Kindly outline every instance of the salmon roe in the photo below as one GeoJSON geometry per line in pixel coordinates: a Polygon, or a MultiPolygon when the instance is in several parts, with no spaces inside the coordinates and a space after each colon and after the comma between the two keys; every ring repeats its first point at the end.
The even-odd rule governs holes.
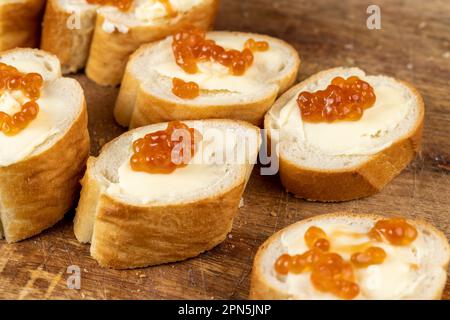
{"type": "Polygon", "coordinates": [[[9,136],[15,135],[24,129],[36,118],[39,111],[39,106],[36,101],[40,96],[40,91],[43,84],[43,80],[42,76],[36,73],[21,73],[14,67],[0,62],[0,93],[7,90],[14,91],[19,90],[30,100],[22,105],[20,111],[12,115],[10,115],[4,112],[0,112],[0,131],[9,136]]]}
{"type": "Polygon", "coordinates": [[[194,82],[185,82],[184,80],[177,78],[173,78],[173,86],[172,90],[173,94],[183,99],[194,99],[200,95],[200,88],[198,84],[194,82]]]}
{"type": "Polygon", "coordinates": [[[308,122],[333,122],[339,120],[355,121],[360,119],[363,115],[364,111],[375,104],[376,98],[374,91],[370,84],[362,80],[355,76],[352,76],[346,79],[339,77],[335,77],[329,86],[324,90],[319,90],[313,93],[305,91],[300,93],[297,99],[297,103],[300,108],[303,119],[308,122]]]}
{"type": "Polygon", "coordinates": [[[403,218],[391,218],[391,219],[378,220],[374,227],[370,230],[369,235],[371,238],[377,241],[387,240],[390,244],[398,246],[404,246],[408,245],[414,241],[417,237],[417,230],[403,218]]]}
{"type": "Polygon", "coordinates": [[[88,4],[104,5],[117,7],[119,10],[124,11],[124,12],[129,10],[132,6],[133,4],[133,0],[87,0],[88,4]]]}
{"type": "Polygon", "coordinates": [[[217,44],[212,40],[206,39],[206,34],[203,30],[193,27],[187,27],[174,35],[172,47],[176,63],[186,72],[190,74],[194,74],[198,72],[197,62],[202,61],[213,61],[219,63],[228,68],[233,75],[238,76],[243,75],[249,67],[253,64],[254,58],[253,51],[263,51],[268,50],[269,44],[265,42],[257,42],[252,39],[246,42],[244,49],[240,51],[232,49],[227,50],[217,44]]]}
{"type": "Polygon", "coordinates": [[[199,132],[183,123],[178,121],[169,122],[166,129],[150,133],[141,138],[134,141],[132,146],[133,150],[133,155],[131,156],[130,163],[133,170],[150,173],[170,174],[178,168],[187,166],[190,160],[194,155],[196,151],[196,145],[200,142],[201,136],[199,132]]]}
{"type": "Polygon", "coordinates": [[[368,247],[364,252],[360,252],[354,253],[351,257],[351,261],[354,266],[359,268],[363,268],[376,264],[382,264],[387,256],[385,251],[381,248],[377,247],[368,247]]]}
{"type": "MultiPolygon", "coordinates": [[[[277,259],[274,265],[275,271],[279,274],[284,276],[290,273],[297,274],[307,272],[311,272],[310,278],[313,285],[319,291],[331,293],[342,299],[353,299],[359,294],[360,289],[355,279],[354,268],[365,268],[371,265],[383,263],[388,255],[381,247],[371,246],[361,252],[355,252],[351,255],[350,262],[344,260],[338,253],[330,252],[330,243],[327,235],[322,229],[312,225],[305,233],[304,238],[306,245],[310,249],[302,254],[293,255],[283,254],[277,259]]],[[[384,237],[390,244],[407,246],[417,237],[417,231],[413,226],[407,223],[404,219],[392,218],[393,219],[379,220],[374,227],[366,234],[371,238],[381,242],[384,237]]]]}

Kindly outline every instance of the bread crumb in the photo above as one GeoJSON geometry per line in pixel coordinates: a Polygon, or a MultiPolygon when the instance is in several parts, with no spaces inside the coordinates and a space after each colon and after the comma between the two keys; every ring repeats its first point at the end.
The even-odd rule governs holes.
{"type": "Polygon", "coordinates": [[[406,66],[406,67],[408,70],[412,70],[414,67],[412,63],[408,63],[406,66]]]}
{"type": "Polygon", "coordinates": [[[448,51],[444,53],[443,53],[442,57],[446,59],[450,58],[450,52],[448,51]]]}
{"type": "Polygon", "coordinates": [[[344,48],[348,50],[353,50],[354,48],[354,47],[353,43],[348,43],[344,45],[344,48]]]}
{"type": "Polygon", "coordinates": [[[148,276],[144,274],[140,274],[139,277],[141,278],[145,278],[148,276]]]}
{"type": "Polygon", "coordinates": [[[419,29],[424,29],[427,25],[428,24],[424,21],[423,21],[418,25],[419,29]]]}
{"type": "Polygon", "coordinates": [[[233,237],[232,233],[231,235],[230,233],[228,236],[229,239],[232,239],[233,237]]]}
{"type": "Polygon", "coordinates": [[[274,211],[273,210],[270,214],[271,216],[276,217],[277,215],[278,214],[274,211]]]}
{"type": "Polygon", "coordinates": [[[244,198],[242,198],[240,199],[239,208],[245,207],[244,206],[244,198]]]}

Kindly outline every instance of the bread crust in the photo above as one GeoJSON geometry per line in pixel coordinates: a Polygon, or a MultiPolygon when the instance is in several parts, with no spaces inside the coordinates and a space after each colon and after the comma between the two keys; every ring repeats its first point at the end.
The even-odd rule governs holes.
{"type": "Polygon", "coordinates": [[[41,49],[55,54],[61,62],[62,70],[63,74],[74,73],[81,69],[85,66],[88,57],[90,44],[92,37],[93,29],[86,20],[84,15],[80,14],[80,18],[81,28],[69,28],[69,24],[74,14],[65,10],[59,5],[58,0],[48,0],[44,17],[41,44],[41,49]]]}
{"type": "MultiPolygon", "coordinates": [[[[251,282],[249,295],[249,299],[256,300],[282,300],[295,299],[295,297],[287,293],[281,291],[271,285],[266,279],[261,269],[263,256],[268,248],[280,239],[281,235],[288,230],[294,229],[299,225],[326,218],[338,218],[344,216],[350,218],[362,218],[366,219],[369,218],[375,221],[386,217],[375,214],[370,214],[343,212],[334,212],[336,213],[325,214],[299,221],[277,232],[271,236],[261,245],[256,254],[253,265],[251,276],[251,282]]],[[[443,270],[447,270],[450,262],[450,246],[446,237],[442,232],[424,220],[412,220],[408,219],[406,220],[416,226],[421,226],[425,229],[434,234],[446,244],[447,260],[442,266],[443,270]]],[[[444,280],[440,287],[436,289],[435,295],[431,299],[436,300],[441,299],[446,282],[444,280]]]]}
{"type": "MultiPolygon", "coordinates": [[[[91,255],[101,266],[117,269],[130,269],[184,260],[198,255],[220,244],[231,230],[234,219],[237,213],[241,198],[253,167],[253,163],[241,166],[241,178],[228,188],[212,196],[200,198],[196,200],[170,204],[163,204],[136,205],[106,194],[105,189],[93,174],[94,167],[98,158],[91,157],[88,162],[88,168],[82,182],[83,189],[76,213],[74,228],[75,234],[78,240],[83,243],[91,242],[91,255]]],[[[107,152],[110,147],[119,137],[104,146],[101,152],[107,152]]],[[[243,122],[241,124],[253,129],[258,129],[248,124],[243,122]]]]}
{"type": "MultiPolygon", "coordinates": [[[[418,102],[419,110],[419,116],[413,130],[389,147],[373,155],[366,161],[354,167],[341,170],[320,170],[316,168],[303,167],[280,156],[280,176],[283,186],[297,197],[312,201],[332,202],[347,201],[369,196],[378,193],[410,163],[420,151],[424,121],[425,106],[422,96],[411,84],[400,81],[412,91],[418,102]]],[[[286,104],[293,95],[306,81],[313,81],[322,74],[334,70],[332,69],[320,73],[295,86],[282,97],[278,103],[286,104]]],[[[265,118],[265,128],[267,129],[268,141],[271,141],[270,124],[270,117],[268,113],[265,118]]]]}
{"type": "Polygon", "coordinates": [[[83,98],[83,105],[80,113],[63,137],[50,148],[39,154],[22,161],[6,167],[0,167],[0,214],[5,238],[9,243],[16,242],[31,237],[52,226],[61,219],[64,215],[73,205],[79,190],[79,180],[82,175],[89,152],[89,134],[87,128],[87,115],[86,104],[83,98]]]}
{"type": "Polygon", "coordinates": [[[27,0],[21,3],[0,3],[0,51],[11,49],[18,47],[35,47],[39,42],[40,22],[45,1],[46,0],[27,0]]]}
{"type": "Polygon", "coordinates": [[[186,13],[178,20],[162,26],[139,26],[131,27],[127,33],[114,32],[112,33],[105,32],[102,27],[105,17],[98,13],[93,39],[86,68],[86,73],[89,78],[100,85],[109,86],[115,86],[121,83],[128,58],[139,46],[143,44],[160,40],[172,34],[185,25],[193,25],[205,29],[211,29],[217,13],[219,2],[218,0],[208,0],[186,13]]]}
{"type": "MultiPolygon", "coordinates": [[[[117,122],[123,126],[128,126],[131,128],[162,122],[176,120],[215,119],[233,119],[246,121],[257,126],[263,126],[264,116],[269,108],[272,106],[277,97],[287,90],[295,81],[297,77],[301,62],[296,50],[284,41],[283,46],[288,46],[291,50],[292,56],[295,57],[295,65],[286,76],[277,82],[278,90],[268,91],[258,100],[243,102],[235,104],[210,105],[200,104],[196,104],[191,101],[184,103],[171,101],[155,95],[147,91],[141,84],[140,80],[136,78],[130,68],[126,69],[120,92],[115,107],[115,117],[117,122]],[[133,108],[131,115],[128,111],[133,108]]],[[[141,55],[143,51],[150,50],[156,44],[149,44],[141,47],[131,56],[129,62],[141,55]]],[[[282,41],[278,39],[262,35],[258,35],[250,33],[241,33],[250,37],[255,36],[262,39],[266,38],[271,41],[282,41]]],[[[229,33],[215,31],[214,34],[229,33]]]]}

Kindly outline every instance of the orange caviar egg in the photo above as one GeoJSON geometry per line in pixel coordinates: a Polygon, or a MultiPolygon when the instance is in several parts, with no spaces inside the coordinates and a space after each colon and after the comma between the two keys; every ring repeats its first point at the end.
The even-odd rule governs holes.
{"type": "Polygon", "coordinates": [[[364,252],[360,252],[354,253],[351,257],[351,261],[354,266],[359,268],[363,268],[376,264],[382,264],[384,261],[386,257],[386,253],[382,248],[378,247],[368,247],[364,252]]]}
{"type": "Polygon", "coordinates": [[[87,0],[87,2],[91,4],[104,5],[112,6],[116,7],[120,10],[123,11],[127,11],[131,8],[133,4],[133,0],[87,0]]]}
{"type": "Polygon", "coordinates": [[[315,248],[322,249],[320,250],[328,251],[330,246],[326,233],[320,228],[313,226],[312,225],[306,232],[304,236],[305,242],[310,249],[315,248]]]}
{"type": "Polygon", "coordinates": [[[173,78],[173,86],[172,90],[173,94],[183,99],[194,99],[200,95],[200,88],[198,84],[194,82],[185,82],[184,80],[177,78],[173,78]]]}
{"type": "Polygon", "coordinates": [[[352,76],[346,79],[339,77],[334,78],[329,86],[324,90],[319,90],[313,93],[305,91],[300,93],[297,100],[299,106],[304,120],[310,122],[333,122],[339,120],[346,120],[353,121],[358,120],[362,117],[364,110],[373,106],[376,100],[374,89],[366,82],[355,76],[352,76]]]}
{"type": "Polygon", "coordinates": [[[196,130],[179,121],[169,122],[166,129],[150,133],[139,139],[133,142],[133,154],[130,160],[132,170],[150,173],[170,174],[178,168],[187,166],[190,160],[195,154],[196,145],[201,137],[200,133],[196,130]]]}
{"type": "Polygon", "coordinates": [[[352,267],[350,263],[344,261],[342,257],[336,253],[325,252],[318,249],[311,249],[300,255],[291,256],[287,253],[280,256],[275,263],[275,271],[279,274],[286,275],[290,272],[294,274],[299,274],[306,271],[311,271],[311,282],[317,290],[334,294],[343,299],[354,299],[359,293],[359,286],[355,283],[355,279],[352,267]]]}
{"type": "Polygon", "coordinates": [[[269,43],[265,41],[255,41],[254,39],[250,38],[245,43],[244,48],[248,49],[254,52],[263,52],[269,50],[269,43]]]}
{"type": "Polygon", "coordinates": [[[291,256],[288,254],[283,254],[276,260],[275,264],[275,268],[276,272],[282,275],[286,275],[288,274],[290,270],[291,256]]]}
{"type": "Polygon", "coordinates": [[[399,246],[403,246],[408,245],[414,241],[417,237],[417,230],[403,218],[393,218],[389,219],[378,220],[374,227],[370,230],[369,235],[373,240],[382,241],[382,237],[383,238],[393,245],[399,246]]]}
{"type": "MultiPolygon", "coordinates": [[[[360,288],[356,282],[353,267],[360,268],[365,268],[371,265],[383,263],[387,256],[386,252],[380,247],[372,246],[361,252],[356,252],[351,255],[350,262],[345,261],[338,253],[328,252],[330,245],[327,235],[321,228],[312,225],[305,233],[304,238],[306,245],[311,249],[301,254],[291,256],[288,254],[283,254],[275,263],[275,271],[283,276],[289,273],[298,274],[309,271],[311,272],[311,281],[314,287],[319,291],[331,293],[343,299],[353,299],[359,294],[360,288]]],[[[417,235],[417,230],[404,219],[398,218],[379,220],[372,229],[368,232],[368,236],[377,241],[383,241],[383,237],[393,245],[408,245],[416,239],[417,235]]]]}
{"type": "Polygon", "coordinates": [[[198,72],[197,62],[202,61],[213,61],[219,63],[228,68],[233,75],[239,76],[244,74],[248,68],[252,65],[254,60],[253,51],[263,51],[268,50],[268,43],[267,46],[262,43],[254,41],[249,44],[246,43],[246,47],[241,51],[231,49],[227,50],[217,44],[212,40],[206,39],[206,34],[203,30],[192,27],[188,27],[180,31],[174,35],[172,47],[176,63],[186,72],[190,74],[194,74],[198,72]],[[250,50],[248,46],[254,46],[250,50]]]}
{"type": "Polygon", "coordinates": [[[25,74],[18,71],[15,67],[0,62],[0,93],[7,90],[12,91],[18,90],[31,100],[21,105],[21,110],[14,114],[10,115],[4,112],[0,112],[0,131],[9,136],[15,135],[27,127],[30,122],[34,120],[39,112],[39,106],[36,101],[40,96],[40,91],[43,84],[43,80],[42,76],[36,73],[31,73],[25,74]]]}

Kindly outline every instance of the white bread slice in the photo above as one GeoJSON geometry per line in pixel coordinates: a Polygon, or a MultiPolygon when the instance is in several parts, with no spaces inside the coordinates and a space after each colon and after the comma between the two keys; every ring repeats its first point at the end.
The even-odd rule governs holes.
{"type": "Polygon", "coordinates": [[[45,0],[2,0],[0,3],[0,51],[8,50],[18,47],[34,47],[38,45],[41,19],[45,3],[45,0]]]}
{"type": "MultiPolygon", "coordinates": [[[[309,200],[322,201],[346,201],[371,195],[378,192],[407,166],[419,151],[421,140],[424,117],[424,102],[417,90],[409,84],[386,76],[368,76],[361,70],[357,68],[334,68],[314,75],[295,86],[278,99],[265,117],[265,125],[269,140],[278,145],[278,154],[280,167],[279,171],[283,186],[295,196],[309,200]],[[312,144],[305,134],[301,135],[302,126],[299,120],[298,127],[287,124],[282,118],[282,111],[285,107],[292,106],[301,91],[313,91],[326,88],[334,77],[341,76],[346,78],[353,75],[358,76],[375,87],[376,96],[378,88],[389,88],[389,94],[382,99],[390,99],[399,96],[404,103],[400,105],[392,105],[392,113],[399,108],[405,112],[394,126],[374,135],[370,135],[370,141],[366,141],[355,149],[341,154],[329,152],[312,144]]],[[[335,134],[331,134],[326,138],[331,141],[322,140],[330,146],[340,145],[334,136],[341,137],[335,134]]],[[[366,110],[362,119],[368,114],[376,117],[379,109],[376,104],[373,108],[366,110]]],[[[289,122],[296,117],[301,118],[300,109],[296,106],[293,112],[289,116],[289,122]]],[[[316,131],[316,135],[322,132],[316,131]]]]}
{"type": "Polygon", "coordinates": [[[223,118],[244,120],[256,125],[262,125],[264,115],[273,103],[277,96],[289,88],[295,80],[300,66],[300,61],[297,51],[284,41],[267,36],[248,33],[234,32],[214,32],[207,33],[206,38],[214,40],[222,47],[242,50],[246,41],[250,38],[260,41],[267,41],[270,46],[269,52],[258,52],[254,54],[255,60],[253,64],[244,75],[236,77],[228,75],[228,70],[219,69],[216,63],[208,63],[195,76],[204,74],[209,77],[203,84],[211,87],[202,87],[200,82],[201,95],[193,100],[182,99],[172,94],[172,78],[176,76],[186,81],[192,78],[175,64],[172,48],[173,37],[169,37],[159,43],[144,45],[132,55],[129,61],[115,108],[115,119],[123,126],[136,127],[164,121],[192,119],[223,118]],[[171,69],[164,70],[167,64],[171,69]],[[170,71],[178,73],[172,75],[170,71]]]}
{"type": "MultiPolygon", "coordinates": [[[[87,171],[82,181],[83,186],[74,224],[75,235],[80,242],[91,242],[91,255],[103,266],[118,269],[128,269],[182,260],[196,256],[205,251],[211,249],[223,241],[232,228],[233,220],[237,212],[241,197],[257,157],[260,141],[259,129],[243,122],[228,120],[184,121],[189,127],[203,127],[200,131],[204,136],[206,130],[230,130],[230,134],[240,140],[249,137],[243,162],[225,162],[223,166],[211,167],[200,164],[189,164],[186,168],[197,166],[191,180],[180,180],[180,185],[172,176],[185,168],[178,169],[169,175],[156,175],[159,180],[155,184],[144,182],[138,191],[126,190],[127,186],[123,183],[121,189],[116,187],[121,183],[120,168],[129,163],[132,142],[150,132],[167,128],[167,123],[153,125],[133,130],[126,133],[104,146],[98,158],[89,158],[87,171]],[[145,200],[141,194],[144,189],[156,194],[145,200]],[[208,179],[197,187],[190,186],[190,182],[203,181],[208,179]],[[160,189],[166,189],[163,193],[158,193],[160,189]]],[[[150,174],[141,173],[138,179],[145,181],[150,174]]],[[[231,144],[233,152],[241,149],[231,144]]],[[[217,144],[221,153],[224,146],[217,144]]]]}
{"type": "Polygon", "coordinates": [[[0,62],[10,64],[22,72],[40,72],[44,79],[44,83],[39,101],[40,111],[37,118],[17,136],[7,137],[0,133],[0,144],[3,148],[0,152],[0,223],[3,237],[10,243],[19,241],[37,234],[58,222],[71,207],[77,196],[79,188],[79,180],[82,175],[89,152],[89,136],[87,128],[87,113],[83,90],[77,81],[67,78],[62,78],[58,58],[43,51],[32,49],[15,49],[0,54],[0,62]],[[37,137],[34,126],[41,115],[50,121],[50,132],[37,137]],[[25,153],[21,153],[32,140],[41,139],[25,153]]]}
{"type": "MultiPolygon", "coordinates": [[[[418,230],[418,236],[412,244],[417,249],[407,249],[411,257],[415,258],[418,266],[405,283],[401,281],[403,273],[398,269],[392,269],[392,274],[386,274],[386,270],[373,265],[372,273],[356,272],[356,276],[360,286],[360,293],[355,299],[393,299],[404,300],[411,299],[423,300],[440,299],[446,284],[447,272],[450,256],[450,248],[447,239],[444,234],[426,222],[422,221],[406,220],[418,230]],[[373,288],[377,288],[377,284],[383,283],[383,279],[393,281],[380,293],[376,293],[373,288]],[[369,286],[361,285],[361,281],[369,286]]],[[[287,244],[293,239],[302,240],[307,229],[311,226],[316,226],[324,229],[333,226],[343,226],[358,233],[367,233],[375,222],[385,217],[371,214],[356,214],[344,212],[339,212],[332,214],[319,215],[293,224],[271,236],[259,249],[254,261],[251,279],[250,299],[289,299],[308,300],[337,299],[335,296],[318,291],[311,285],[308,272],[295,279],[294,275],[292,279],[280,277],[274,272],[274,264],[277,258],[287,252],[287,244]],[[291,283],[302,284],[296,288],[291,283]]],[[[387,250],[387,257],[384,263],[390,263],[388,259],[396,259],[390,256],[387,250]]],[[[296,251],[289,254],[297,254],[296,251]]]]}
{"type": "Polygon", "coordinates": [[[164,19],[153,20],[149,22],[141,21],[136,17],[136,8],[144,4],[146,0],[135,0],[135,6],[129,11],[125,13],[114,7],[93,5],[89,4],[84,0],[49,0],[47,6],[44,22],[41,48],[55,54],[61,59],[64,73],[76,72],[86,66],[86,73],[89,78],[102,85],[117,85],[121,82],[128,57],[142,44],[160,40],[173,33],[182,26],[189,24],[195,25],[204,29],[209,29],[214,21],[218,5],[218,0],[205,0],[193,1],[193,6],[189,10],[180,12],[176,17],[164,19]],[[74,11],[81,23],[81,28],[67,28],[67,22],[74,24],[74,11]]]}

